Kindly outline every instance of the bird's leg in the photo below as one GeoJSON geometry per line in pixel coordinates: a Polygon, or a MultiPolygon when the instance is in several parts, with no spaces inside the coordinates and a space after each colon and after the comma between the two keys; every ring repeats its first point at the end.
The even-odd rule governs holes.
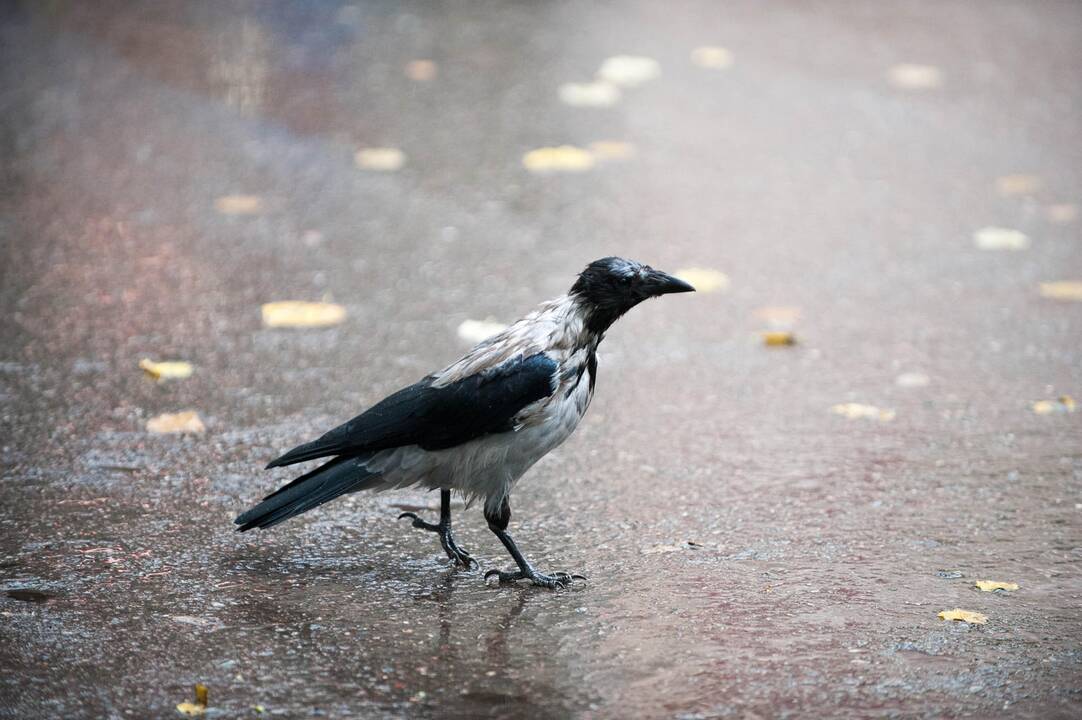
{"type": "Polygon", "coordinates": [[[478,565],[477,561],[467,552],[458,546],[453,536],[451,524],[450,502],[451,496],[450,490],[441,488],[441,503],[440,520],[438,524],[431,524],[419,518],[415,513],[407,512],[401,513],[398,519],[411,518],[413,527],[437,533],[440,539],[441,545],[449,558],[456,564],[460,564],[468,569],[474,565],[478,565]]]}
{"type": "Polygon", "coordinates": [[[485,573],[485,578],[498,577],[500,583],[511,582],[526,579],[539,586],[556,589],[568,587],[576,580],[587,580],[583,575],[561,572],[555,572],[551,574],[545,574],[538,571],[524,558],[511,537],[506,531],[511,515],[509,500],[505,497],[497,511],[491,513],[486,506],[485,515],[489,528],[501,541],[519,567],[518,571],[502,571],[493,569],[485,573]]]}

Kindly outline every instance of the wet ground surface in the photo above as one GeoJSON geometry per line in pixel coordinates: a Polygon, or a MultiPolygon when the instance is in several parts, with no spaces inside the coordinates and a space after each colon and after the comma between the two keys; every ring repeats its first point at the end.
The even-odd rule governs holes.
{"type": "MultiPolygon", "coordinates": [[[[1082,413],[1034,414],[1032,401],[1082,393],[1082,304],[1041,297],[1040,282],[1082,279],[1078,206],[1082,201],[1082,5],[1064,2],[845,2],[625,3],[318,4],[278,2],[5,3],[0,28],[0,253],[0,449],[0,717],[171,717],[197,681],[210,686],[210,716],[339,717],[988,717],[1067,718],[1082,715],[1082,413]],[[466,318],[510,320],[565,289],[583,264],[604,254],[624,254],[666,269],[713,267],[730,276],[729,291],[668,298],[635,310],[606,339],[595,403],[574,438],[535,467],[514,493],[512,531],[540,567],[584,571],[590,584],[565,593],[485,585],[480,573],[449,570],[435,540],[394,519],[404,507],[436,508],[438,498],[417,493],[349,497],[266,533],[233,534],[231,518],[291,475],[259,469],[269,460],[465,351],[455,329],[466,318]],[[563,106],[558,85],[588,79],[604,58],[624,52],[656,58],[663,72],[607,109],[563,106]],[[531,175],[520,160],[532,148],[604,140],[634,143],[636,157],[576,174],[531,175]],[[346,306],[349,319],[332,329],[264,329],[261,302],[328,298],[346,306]],[[763,307],[798,307],[797,346],[765,348],[763,307]],[[970,238],[985,225],[1020,229],[1032,242],[1019,252],[982,252],[970,238]],[[202,416],[205,434],[151,435],[147,418],[189,408],[202,416]],[[886,72],[901,62],[938,67],[940,87],[912,91],[891,85],[886,72]],[[363,171],[353,153],[365,146],[401,147],[408,161],[395,173],[363,171]],[[157,384],[136,368],[142,357],[189,359],[191,379],[157,384]],[[728,47],[733,66],[718,72],[688,62],[697,45],[728,47]],[[223,215],[215,200],[238,193],[261,198],[255,214],[223,215]],[[830,413],[847,401],[894,411],[891,422],[830,413]],[[986,625],[942,622],[936,613],[956,606],[988,615],[986,625]],[[412,80],[402,70],[416,58],[435,62],[435,78],[412,80]],[[1014,593],[976,591],[977,578],[1018,582],[1014,593]]],[[[488,569],[509,564],[476,509],[456,514],[459,539],[488,569]]]]}

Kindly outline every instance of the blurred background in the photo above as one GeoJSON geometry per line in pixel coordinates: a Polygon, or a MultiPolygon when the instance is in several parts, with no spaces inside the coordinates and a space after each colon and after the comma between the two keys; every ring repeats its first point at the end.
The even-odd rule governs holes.
{"type": "MultiPolygon", "coordinates": [[[[1082,711],[1082,418],[1073,399],[1082,395],[1082,4],[1062,1],[392,2],[27,0],[0,4],[0,666],[0,717],[168,717],[203,709],[208,717],[786,717],[809,712],[836,717],[1077,717],[1082,711]],[[593,406],[574,437],[527,474],[514,493],[512,532],[539,567],[585,572],[590,585],[563,593],[485,585],[479,572],[450,571],[436,542],[394,519],[404,509],[436,513],[439,499],[419,492],[346,498],[267,533],[233,534],[231,518],[292,475],[260,470],[269,459],[456,358],[474,342],[568,288],[582,266],[601,255],[624,255],[689,278],[701,292],[643,305],[609,331],[593,406]],[[938,617],[954,608],[980,614],[963,623],[938,617]],[[192,684],[209,686],[208,706],[197,704],[192,684]]],[[[458,539],[488,569],[509,563],[476,509],[456,512],[458,539]]]]}

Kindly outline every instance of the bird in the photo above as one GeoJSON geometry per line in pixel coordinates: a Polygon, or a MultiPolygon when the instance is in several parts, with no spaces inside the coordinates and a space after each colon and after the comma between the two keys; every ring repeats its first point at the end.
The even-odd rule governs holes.
{"type": "Polygon", "coordinates": [[[476,560],[456,542],[452,529],[450,504],[453,491],[464,499],[466,508],[481,500],[486,523],[516,563],[513,570],[488,570],[483,579],[499,578],[499,584],[527,580],[537,586],[558,590],[586,577],[566,572],[542,573],[526,559],[507,530],[511,519],[510,492],[528,469],[572,434],[587,410],[594,393],[598,367],[597,348],[614,322],[642,301],[668,294],[695,291],[687,281],[632,260],[609,256],[590,263],[577,277],[568,293],[544,303],[502,331],[478,344],[457,361],[394,393],[315,440],[300,445],[268,463],[267,470],[323,458],[324,463],[279,488],[233,521],[241,532],[269,528],[345,494],[366,490],[378,491],[415,486],[441,492],[440,519],[433,524],[408,511],[399,515],[415,528],[436,533],[445,553],[455,566],[480,567],[476,560]]]}

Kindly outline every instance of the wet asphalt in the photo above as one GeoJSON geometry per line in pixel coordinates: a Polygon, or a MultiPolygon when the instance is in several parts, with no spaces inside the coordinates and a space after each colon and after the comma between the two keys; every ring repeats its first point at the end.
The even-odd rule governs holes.
{"type": "MultiPolygon", "coordinates": [[[[1082,412],[1034,413],[1034,401],[1082,395],[1082,303],[1041,296],[1041,282],[1082,281],[1082,5],[1069,2],[395,3],[34,1],[0,5],[0,718],[174,718],[198,681],[209,686],[207,717],[656,718],[773,717],[1077,717],[1082,714],[1082,412]],[[531,470],[512,496],[514,536],[541,568],[583,571],[591,581],[569,592],[486,585],[480,573],[451,570],[434,539],[395,520],[403,509],[434,515],[439,498],[419,493],[349,496],[266,533],[234,534],[231,518],[292,475],[260,469],[270,459],[454,359],[470,345],[456,331],[465,319],[510,321],[566,288],[587,261],[615,253],[671,270],[698,266],[727,274],[728,288],[646,303],[615,326],[604,343],[595,403],[574,437],[531,470]],[[559,85],[588,81],[605,58],[626,53],[655,58],[662,73],[604,108],[562,104],[559,85]],[[532,174],[521,162],[530,149],[603,141],[631,143],[634,156],[576,173],[532,174]],[[328,329],[267,329],[259,306],[274,300],[336,301],[349,315],[328,329]],[[149,434],[148,418],[195,409],[207,429],[201,434],[149,434]],[[1029,240],[1021,250],[980,250],[972,236],[987,226],[1020,230],[1029,240]],[[141,358],[191,361],[190,379],[156,383],[137,368],[141,358]],[[406,162],[393,172],[358,168],[356,150],[398,147],[406,162]],[[898,87],[889,74],[899,63],[931,66],[932,87],[898,87]],[[689,55],[702,45],[728,48],[732,66],[703,69],[689,55]],[[780,325],[795,333],[795,346],[766,347],[759,332],[780,325]],[[844,402],[878,407],[885,414],[851,419],[831,410],[844,402]],[[984,625],[939,620],[952,607],[986,614],[984,625]],[[247,214],[222,212],[221,197],[256,196],[247,214]],[[1016,581],[1017,592],[979,592],[975,580],[1016,581]]],[[[477,510],[455,508],[459,539],[489,570],[509,563],[477,510]]]]}

